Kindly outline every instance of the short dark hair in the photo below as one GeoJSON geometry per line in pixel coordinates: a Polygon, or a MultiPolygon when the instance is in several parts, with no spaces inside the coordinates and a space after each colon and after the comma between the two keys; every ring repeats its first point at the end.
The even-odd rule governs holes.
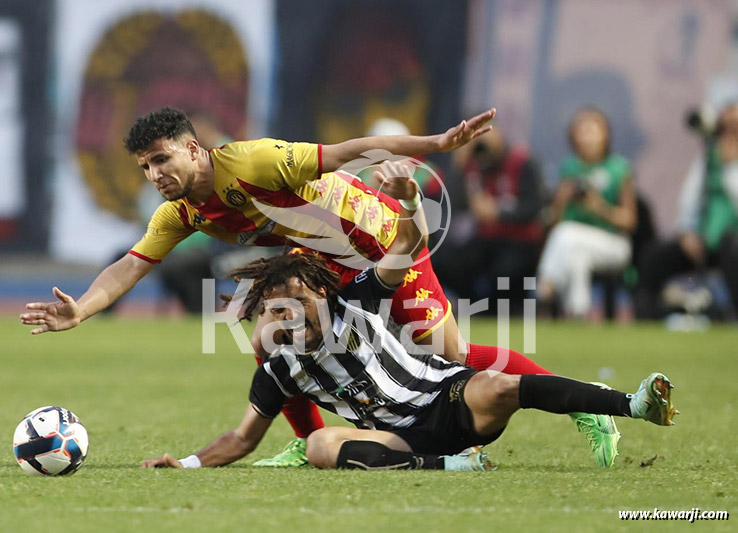
{"type": "Polygon", "coordinates": [[[137,118],[131,128],[127,137],[124,141],[125,148],[132,154],[139,151],[148,149],[159,138],[175,139],[184,133],[190,133],[196,138],[196,133],[190,121],[185,113],[178,109],[170,107],[162,107],[137,118]]]}
{"type": "MultiPolygon", "coordinates": [[[[327,262],[321,257],[312,253],[295,253],[256,260],[232,272],[229,276],[237,281],[244,279],[253,279],[254,281],[244,303],[240,318],[250,320],[254,312],[260,305],[265,297],[276,287],[287,283],[289,279],[296,277],[312,290],[318,292],[324,287],[330,308],[334,307],[339,289],[340,276],[328,266],[327,262]]],[[[222,296],[224,300],[230,301],[232,296],[222,296]]]]}

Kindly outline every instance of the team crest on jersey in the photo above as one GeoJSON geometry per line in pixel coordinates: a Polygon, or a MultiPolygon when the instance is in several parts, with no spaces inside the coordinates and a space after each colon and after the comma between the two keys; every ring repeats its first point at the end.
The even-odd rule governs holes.
{"type": "Polygon", "coordinates": [[[227,202],[236,207],[239,207],[245,204],[247,200],[245,195],[241,191],[234,189],[226,189],[226,196],[227,202]]]}
{"type": "Polygon", "coordinates": [[[449,391],[449,402],[457,402],[463,399],[463,390],[467,380],[460,381],[454,382],[449,391]]]}

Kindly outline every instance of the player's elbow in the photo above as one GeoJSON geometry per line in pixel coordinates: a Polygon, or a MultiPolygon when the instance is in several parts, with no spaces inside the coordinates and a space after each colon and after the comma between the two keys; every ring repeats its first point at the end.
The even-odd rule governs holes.
{"type": "Polygon", "coordinates": [[[424,248],[428,247],[429,241],[429,236],[426,231],[426,233],[422,234],[422,235],[418,244],[418,249],[416,252],[418,255],[424,248]]]}
{"type": "Polygon", "coordinates": [[[119,281],[127,281],[131,289],[136,283],[150,272],[153,268],[154,264],[139,258],[128,252],[118,261],[109,267],[114,273],[119,281]]]}
{"type": "Polygon", "coordinates": [[[429,241],[429,236],[425,233],[420,235],[415,235],[416,239],[414,241],[414,246],[409,252],[409,253],[413,260],[417,260],[423,250],[427,248],[429,241]]]}
{"type": "Polygon", "coordinates": [[[423,250],[427,248],[428,244],[427,238],[423,241],[418,242],[415,248],[411,250],[409,254],[413,261],[416,261],[421,254],[423,250]]]}
{"type": "Polygon", "coordinates": [[[402,255],[409,254],[413,259],[417,259],[423,249],[428,246],[429,240],[428,231],[419,228],[411,230],[405,226],[405,231],[399,232],[397,237],[392,247],[392,252],[398,254],[402,255]]]}

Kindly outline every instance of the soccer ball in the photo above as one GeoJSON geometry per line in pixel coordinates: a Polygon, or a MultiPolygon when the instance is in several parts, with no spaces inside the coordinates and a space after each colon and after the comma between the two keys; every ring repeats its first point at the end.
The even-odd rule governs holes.
{"type": "Polygon", "coordinates": [[[88,436],[85,428],[74,413],[61,407],[48,406],[39,408],[26,415],[16,428],[13,439],[13,448],[16,459],[20,466],[26,473],[34,475],[66,475],[74,473],[84,462],[88,449],[88,436]]]}

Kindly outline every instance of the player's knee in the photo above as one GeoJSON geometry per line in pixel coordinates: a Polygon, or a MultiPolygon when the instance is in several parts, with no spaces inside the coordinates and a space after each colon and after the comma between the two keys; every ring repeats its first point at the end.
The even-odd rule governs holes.
{"type": "Polygon", "coordinates": [[[332,428],[323,428],[312,432],[307,438],[306,449],[306,455],[310,464],[319,468],[335,468],[339,449],[343,439],[338,439],[332,428]]]}
{"type": "Polygon", "coordinates": [[[516,410],[519,406],[519,393],[520,375],[499,374],[501,378],[498,383],[497,400],[500,404],[511,410],[516,410]]]}
{"type": "Polygon", "coordinates": [[[486,387],[484,387],[484,400],[486,404],[495,410],[513,411],[519,407],[519,388],[520,376],[500,373],[490,378],[486,387]]]}

